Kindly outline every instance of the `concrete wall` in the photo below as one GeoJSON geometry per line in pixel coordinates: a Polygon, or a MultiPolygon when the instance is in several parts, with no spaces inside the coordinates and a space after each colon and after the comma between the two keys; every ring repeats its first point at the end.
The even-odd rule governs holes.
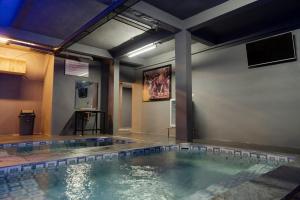
{"type": "MultiPolygon", "coordinates": [[[[299,147],[300,143],[299,136],[300,124],[298,119],[300,114],[300,69],[299,61],[280,64],[252,69],[248,69],[245,43],[237,46],[220,48],[196,54],[192,56],[192,64],[193,68],[192,75],[194,111],[194,116],[190,118],[194,120],[196,129],[195,137],[210,140],[230,141],[248,143],[267,145],[299,147]]],[[[141,122],[141,129],[143,133],[152,134],[166,134],[166,129],[169,125],[169,102],[152,102],[142,103],[141,122]]],[[[137,77],[137,83],[141,85],[142,72],[143,70],[169,64],[174,64],[172,52],[148,60],[152,65],[146,68],[138,70],[137,77]],[[157,65],[152,63],[161,63],[165,63],[157,65]]],[[[298,56],[299,58],[300,35],[300,31],[293,31],[296,36],[296,45],[298,48],[298,56]]],[[[174,79],[172,83],[174,89],[174,79]]]]}
{"type": "MultiPolygon", "coordinates": [[[[167,136],[167,128],[169,127],[170,121],[170,102],[168,101],[155,101],[151,102],[142,102],[141,106],[141,122],[140,120],[141,126],[141,132],[147,134],[159,135],[163,135],[167,136]]],[[[174,64],[173,62],[169,62],[163,64],[155,65],[137,70],[137,82],[141,87],[138,89],[140,89],[140,93],[138,94],[142,95],[142,84],[143,71],[149,69],[167,65],[172,63],[172,68],[174,72],[174,64]]],[[[172,76],[172,98],[175,98],[175,74],[173,71],[172,76]]],[[[142,97],[141,100],[142,101],[142,97]]]]}
{"type": "MultiPolygon", "coordinates": [[[[197,132],[197,136],[204,139],[233,141],[260,144],[269,145],[299,147],[300,143],[299,136],[300,124],[298,119],[300,114],[300,68],[299,61],[252,69],[248,69],[245,44],[228,48],[206,52],[193,56],[193,88],[194,96],[197,132]]],[[[299,58],[300,34],[300,30],[294,32],[296,36],[296,45],[298,48],[298,56],[299,58]]]]}
{"type": "Polygon", "coordinates": [[[132,88],[130,88],[122,87],[122,112],[121,127],[119,128],[131,128],[132,126],[132,88]]]}
{"type": "Polygon", "coordinates": [[[75,84],[76,80],[84,80],[88,81],[97,82],[99,87],[98,96],[98,107],[102,110],[108,109],[101,103],[104,101],[103,98],[107,97],[107,94],[103,94],[103,92],[107,91],[107,85],[102,80],[102,72],[103,68],[101,62],[91,61],[85,61],[89,63],[89,78],[81,77],[64,75],[65,59],[57,57],[55,58],[54,73],[53,101],[52,127],[53,134],[72,134],[74,129],[75,93],[75,84]]]}
{"type": "Polygon", "coordinates": [[[1,92],[0,97],[0,112],[2,113],[0,117],[0,128],[1,126],[0,135],[13,134],[19,134],[19,119],[18,117],[22,109],[29,109],[34,110],[35,114],[36,114],[34,132],[39,134],[41,131],[41,126],[40,122],[41,118],[41,109],[43,86],[43,81],[39,81],[27,80],[20,76],[0,74],[0,88],[1,92]]]}
{"type": "Polygon", "coordinates": [[[134,83],[136,80],[136,71],[134,67],[126,66],[124,65],[120,65],[120,82],[134,83]]]}
{"type": "Polygon", "coordinates": [[[41,117],[43,89],[44,83],[45,72],[48,65],[49,55],[38,53],[31,50],[27,48],[12,48],[4,46],[0,46],[0,56],[5,58],[9,58],[22,60],[26,62],[26,74],[23,76],[3,74],[0,74],[0,121],[0,135],[15,134],[19,134],[19,120],[18,116],[22,108],[23,109],[31,109],[35,111],[36,116],[35,120],[34,133],[42,133],[41,122],[42,118],[41,117]]]}
{"type": "Polygon", "coordinates": [[[142,85],[137,83],[133,83],[132,86],[132,123],[131,132],[137,133],[141,133],[142,131],[142,93],[142,85]]]}
{"type": "MultiPolygon", "coordinates": [[[[142,89],[141,84],[137,83],[137,79],[138,77],[136,75],[137,71],[135,67],[131,66],[120,65],[120,82],[125,82],[125,84],[129,83],[131,86],[132,93],[131,112],[131,124],[130,128],[131,132],[137,133],[141,133],[141,129],[142,125],[141,126],[142,110],[142,89]]],[[[121,114],[122,116],[119,117],[125,117],[127,110],[123,108],[120,108],[121,114]]],[[[123,107],[122,103],[124,102],[120,102],[120,103],[123,107]]],[[[126,123],[129,124],[129,122],[126,123]]],[[[123,127],[122,125],[121,128],[123,127]]]]}

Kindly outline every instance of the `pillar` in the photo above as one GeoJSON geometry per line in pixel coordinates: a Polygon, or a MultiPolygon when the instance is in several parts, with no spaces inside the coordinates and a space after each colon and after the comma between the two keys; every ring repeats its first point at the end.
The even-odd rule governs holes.
{"type": "Polygon", "coordinates": [[[109,73],[108,92],[108,133],[113,134],[114,134],[118,133],[119,125],[119,60],[116,59],[110,64],[109,69],[109,73]]]}
{"type": "Polygon", "coordinates": [[[183,30],[175,35],[175,67],[176,71],[175,75],[176,79],[176,139],[185,141],[192,142],[193,117],[192,112],[192,84],[191,75],[192,71],[191,66],[191,34],[188,30],[183,30]]]}

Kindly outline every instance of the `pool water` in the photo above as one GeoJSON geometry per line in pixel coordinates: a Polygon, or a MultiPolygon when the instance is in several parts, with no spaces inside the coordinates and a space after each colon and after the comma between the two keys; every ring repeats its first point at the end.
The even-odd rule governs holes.
{"type": "Polygon", "coordinates": [[[96,200],[162,200],[197,199],[210,199],[214,194],[222,192],[239,184],[274,169],[277,166],[239,158],[202,154],[204,153],[178,152],[164,152],[143,156],[135,157],[128,159],[105,161],[99,161],[92,163],[85,163],[73,165],[51,170],[39,172],[29,172],[13,176],[0,178],[0,199],[6,197],[16,199],[38,199],[61,200],[77,200],[81,199],[96,200]]]}
{"type": "Polygon", "coordinates": [[[33,142],[29,143],[23,143],[23,145],[14,145],[10,147],[6,148],[0,149],[0,157],[2,155],[1,154],[16,155],[21,156],[43,151],[44,152],[60,152],[66,150],[73,149],[77,149],[89,147],[106,146],[107,146],[115,144],[122,144],[127,143],[130,141],[120,140],[115,140],[111,138],[86,138],[88,139],[79,140],[51,141],[51,144],[42,143],[44,144],[40,145],[38,142],[39,145],[33,145],[34,143],[33,142]]]}

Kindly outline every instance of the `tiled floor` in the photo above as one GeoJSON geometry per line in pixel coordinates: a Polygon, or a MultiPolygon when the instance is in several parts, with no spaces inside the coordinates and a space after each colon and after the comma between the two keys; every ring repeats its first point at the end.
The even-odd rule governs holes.
{"type": "Polygon", "coordinates": [[[49,140],[55,140],[66,139],[64,140],[73,139],[89,137],[93,137],[108,136],[112,136],[110,135],[95,135],[87,134],[84,136],[77,135],[77,136],[70,135],[66,136],[61,136],[55,135],[51,136],[47,135],[41,135],[35,134],[37,135],[29,135],[25,136],[15,135],[0,135],[0,144],[3,143],[11,143],[28,141],[32,141],[49,140]]]}
{"type": "MultiPolygon", "coordinates": [[[[134,140],[134,143],[128,144],[116,144],[109,146],[104,146],[92,147],[76,149],[67,149],[57,152],[50,152],[47,150],[40,150],[32,153],[28,155],[16,156],[12,155],[8,155],[0,156],[0,167],[9,166],[28,163],[45,161],[50,160],[54,160],[87,155],[92,155],[96,154],[100,152],[111,152],[120,151],[125,149],[138,148],[145,147],[157,144],[175,144],[175,138],[171,139],[166,137],[146,135],[134,134],[119,134],[113,137],[122,139],[123,138],[130,139],[134,140]]],[[[11,143],[29,141],[52,140],[68,140],[82,138],[109,136],[112,135],[99,135],[97,136],[88,134],[84,136],[51,136],[53,137],[43,135],[25,136],[0,136],[0,143],[11,143]]]]}
{"type": "MultiPolygon", "coordinates": [[[[76,136],[71,135],[65,136],[61,136],[55,135],[51,136],[47,135],[31,135],[27,136],[11,135],[0,135],[0,143],[9,143],[27,141],[51,140],[69,139],[73,139],[91,137],[111,136],[113,135],[106,134],[96,135],[88,134],[88,133],[83,136],[78,135],[76,136]]],[[[176,139],[172,137],[168,138],[167,136],[161,135],[149,135],[145,134],[129,133],[120,133],[116,135],[113,136],[116,136],[130,138],[135,139],[141,141],[153,143],[174,143],[176,139]]]]}

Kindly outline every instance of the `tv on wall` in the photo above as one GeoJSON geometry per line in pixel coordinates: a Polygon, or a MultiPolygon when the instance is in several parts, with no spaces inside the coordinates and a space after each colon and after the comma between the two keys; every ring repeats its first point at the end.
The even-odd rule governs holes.
{"type": "Polygon", "coordinates": [[[279,63],[286,62],[294,61],[297,60],[297,56],[296,51],[294,38],[293,34],[291,32],[287,33],[286,33],[259,40],[257,41],[246,44],[248,63],[249,68],[253,68],[263,66],[279,63]]]}

